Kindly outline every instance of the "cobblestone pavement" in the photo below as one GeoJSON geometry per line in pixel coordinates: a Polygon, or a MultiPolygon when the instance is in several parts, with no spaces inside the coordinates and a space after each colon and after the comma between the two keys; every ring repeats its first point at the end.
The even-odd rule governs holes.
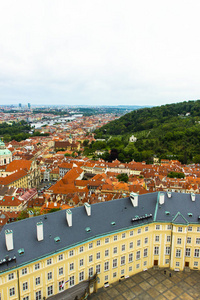
{"type": "Polygon", "coordinates": [[[149,269],[149,270],[139,273],[121,281],[110,285],[108,288],[100,288],[96,294],[94,292],[87,300],[97,299],[95,300],[108,300],[112,299],[121,300],[155,300],[153,299],[160,300],[175,300],[180,299],[185,300],[200,299],[200,271],[191,270],[188,272],[183,271],[178,272],[172,271],[167,269],[165,275],[163,269],[157,270],[153,269],[149,269]]]}

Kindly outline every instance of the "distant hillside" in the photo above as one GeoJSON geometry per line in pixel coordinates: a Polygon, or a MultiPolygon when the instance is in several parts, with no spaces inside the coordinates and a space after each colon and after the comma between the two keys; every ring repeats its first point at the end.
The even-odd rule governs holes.
{"type": "MultiPolygon", "coordinates": [[[[137,161],[146,160],[152,161],[154,155],[160,158],[178,158],[182,163],[195,162],[200,162],[200,100],[196,101],[191,101],[174,104],[164,105],[156,107],[139,109],[131,112],[114,121],[107,124],[96,131],[96,138],[105,138],[106,142],[101,145],[96,144],[92,146],[99,150],[117,150],[117,154],[122,161],[128,161],[134,159],[137,161]],[[129,137],[134,134],[138,139],[135,143],[129,143],[129,137]]],[[[108,159],[108,154],[106,151],[106,156],[108,159]]]]}

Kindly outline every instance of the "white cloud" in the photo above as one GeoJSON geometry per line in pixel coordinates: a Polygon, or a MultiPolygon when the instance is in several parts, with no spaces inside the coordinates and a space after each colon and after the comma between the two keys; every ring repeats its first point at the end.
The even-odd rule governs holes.
{"type": "Polygon", "coordinates": [[[199,86],[200,77],[199,72],[199,57],[200,45],[198,17],[200,6],[199,1],[170,0],[166,1],[147,0],[139,1],[100,0],[72,1],[67,0],[61,1],[49,0],[37,1],[8,0],[0,5],[0,103],[5,104],[20,99],[26,102],[27,96],[32,103],[53,103],[58,102],[62,104],[130,104],[153,105],[199,98],[200,91],[199,86]]]}

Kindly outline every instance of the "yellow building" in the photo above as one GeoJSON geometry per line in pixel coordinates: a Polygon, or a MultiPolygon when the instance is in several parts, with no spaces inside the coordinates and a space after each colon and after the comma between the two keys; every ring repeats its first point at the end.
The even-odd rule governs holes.
{"type": "Polygon", "coordinates": [[[133,194],[128,198],[99,203],[91,206],[87,202],[84,206],[41,216],[35,217],[14,223],[8,224],[4,227],[0,234],[0,291],[2,299],[12,299],[35,300],[45,299],[54,294],[59,293],[98,273],[98,288],[112,283],[118,280],[153,267],[170,268],[179,271],[185,268],[200,269],[200,195],[171,193],[152,193],[138,196],[133,194]]]}

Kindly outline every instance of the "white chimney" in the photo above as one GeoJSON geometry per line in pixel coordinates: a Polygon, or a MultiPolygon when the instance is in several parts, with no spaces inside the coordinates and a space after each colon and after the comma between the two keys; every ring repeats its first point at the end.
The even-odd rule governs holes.
{"type": "Polygon", "coordinates": [[[66,219],[69,227],[73,226],[72,225],[72,213],[70,209],[66,210],[66,219]]]}
{"type": "Polygon", "coordinates": [[[91,216],[91,205],[88,203],[84,203],[84,204],[86,211],[87,215],[90,216],[91,216]]]}
{"type": "Polygon", "coordinates": [[[138,206],[138,194],[134,193],[130,193],[130,199],[132,203],[133,206],[136,207],[138,206]]]}
{"type": "Polygon", "coordinates": [[[191,193],[191,200],[194,201],[195,201],[195,194],[193,193],[191,193]]]}
{"type": "Polygon", "coordinates": [[[39,222],[36,224],[37,228],[37,239],[38,241],[42,241],[44,239],[43,232],[43,222],[39,222]]]}
{"type": "Polygon", "coordinates": [[[160,205],[164,204],[165,198],[165,197],[164,193],[161,193],[160,191],[159,196],[159,203],[160,205]]]}
{"type": "Polygon", "coordinates": [[[171,198],[172,196],[172,194],[169,190],[167,193],[168,198],[171,198]]]}
{"type": "Polygon", "coordinates": [[[13,231],[11,230],[5,230],[5,238],[7,250],[9,251],[14,249],[13,240],[13,231]]]}

